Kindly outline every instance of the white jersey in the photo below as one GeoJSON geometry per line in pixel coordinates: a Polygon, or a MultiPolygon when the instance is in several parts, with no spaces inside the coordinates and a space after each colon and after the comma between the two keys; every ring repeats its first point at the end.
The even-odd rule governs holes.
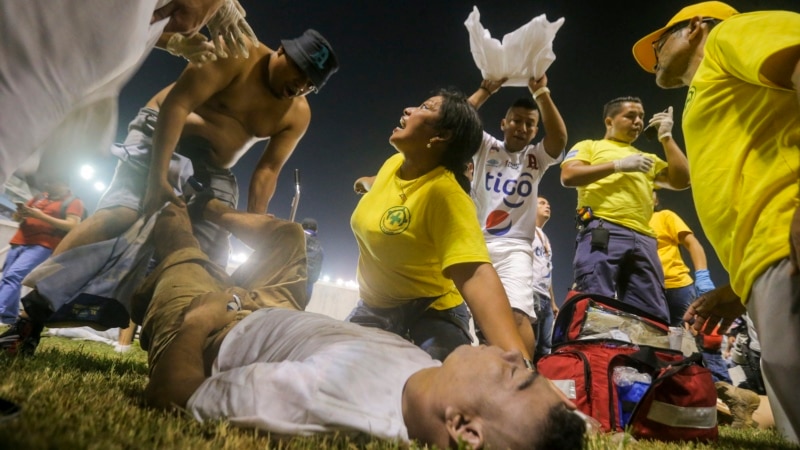
{"type": "Polygon", "coordinates": [[[339,432],[348,435],[363,433],[385,439],[410,440],[402,413],[402,392],[408,378],[418,370],[441,365],[421,349],[392,333],[336,320],[319,314],[276,308],[257,310],[237,324],[224,339],[210,377],[206,379],[188,401],[188,410],[199,420],[227,419],[234,425],[288,435],[304,435],[339,432]]]}
{"type": "Polygon", "coordinates": [[[508,152],[503,142],[484,132],[482,146],[473,158],[475,168],[472,186],[472,196],[477,208],[479,220],[486,240],[509,238],[522,239],[532,243],[536,224],[538,185],[547,168],[559,162],[564,155],[554,158],[546,152],[542,143],[527,146],[519,152],[508,152]]]}
{"type": "Polygon", "coordinates": [[[550,288],[552,285],[552,252],[549,239],[540,227],[536,227],[536,231],[533,243],[533,270],[534,280],[533,289],[535,293],[550,299],[550,288]]]}

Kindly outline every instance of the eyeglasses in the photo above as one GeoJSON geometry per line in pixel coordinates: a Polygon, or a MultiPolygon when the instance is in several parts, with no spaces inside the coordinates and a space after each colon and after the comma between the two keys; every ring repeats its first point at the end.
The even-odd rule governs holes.
{"type": "Polygon", "coordinates": [[[316,93],[318,90],[316,86],[309,79],[309,81],[297,90],[295,94],[297,97],[306,95],[310,93],[316,93]]]}
{"type": "Polygon", "coordinates": [[[671,35],[675,33],[688,26],[690,22],[687,20],[676,24],[664,31],[659,38],[651,43],[653,49],[657,60],[658,59],[658,55],[667,41],[671,35]]]}
{"type": "Polygon", "coordinates": [[[309,80],[307,84],[303,87],[299,93],[303,94],[310,93],[317,93],[318,91],[317,87],[309,80]]]}
{"type": "MultiPolygon", "coordinates": [[[[689,26],[691,22],[689,19],[685,21],[679,22],[670,27],[661,34],[659,38],[651,43],[657,62],[658,60],[658,54],[660,53],[670,36],[683,29],[689,26]]],[[[707,18],[700,23],[714,23],[719,22],[719,19],[707,18]]]]}
{"type": "Polygon", "coordinates": [[[310,93],[314,93],[318,92],[318,89],[307,75],[304,75],[303,71],[296,62],[289,57],[286,58],[291,67],[301,76],[306,76],[306,82],[303,86],[299,88],[295,94],[297,96],[302,96],[310,93]]]}

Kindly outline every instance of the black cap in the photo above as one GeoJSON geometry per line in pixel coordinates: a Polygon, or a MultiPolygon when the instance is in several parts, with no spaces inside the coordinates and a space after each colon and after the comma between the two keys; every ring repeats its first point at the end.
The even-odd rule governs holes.
{"type": "Polygon", "coordinates": [[[318,225],[316,220],[312,218],[304,218],[301,223],[303,229],[311,230],[313,231],[317,231],[318,229],[318,225]]]}
{"type": "Polygon", "coordinates": [[[282,40],[281,43],[286,53],[301,69],[310,79],[313,83],[318,92],[331,75],[338,70],[338,60],[332,48],[326,39],[316,31],[312,29],[308,29],[299,38],[288,40],[282,40]]]}

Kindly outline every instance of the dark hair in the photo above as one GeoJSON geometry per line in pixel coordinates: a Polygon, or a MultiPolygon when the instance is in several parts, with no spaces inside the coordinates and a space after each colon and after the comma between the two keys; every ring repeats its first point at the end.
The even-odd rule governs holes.
{"type": "Polygon", "coordinates": [[[302,228],[305,230],[318,231],[318,225],[316,220],[312,218],[304,218],[301,223],[302,228]]]}
{"type": "Polygon", "coordinates": [[[470,160],[478,150],[482,142],[483,128],[479,115],[463,93],[453,88],[445,88],[437,91],[433,94],[443,98],[438,122],[434,125],[437,130],[449,130],[452,135],[442,156],[441,164],[455,175],[456,180],[465,192],[470,193],[471,183],[464,173],[470,160]]]}
{"type": "Polygon", "coordinates": [[[568,410],[564,404],[557,404],[550,409],[548,414],[544,421],[537,426],[539,431],[537,439],[532,444],[530,448],[538,450],[582,450],[586,431],[586,425],[582,418],[573,412],[568,410]]]}
{"type": "Polygon", "coordinates": [[[524,109],[538,111],[538,107],[531,97],[520,97],[511,104],[506,114],[513,108],[522,108],[524,109]]]}
{"type": "Polygon", "coordinates": [[[642,104],[642,101],[638,97],[626,96],[616,98],[610,101],[604,105],[603,114],[603,119],[609,117],[613,117],[621,111],[622,107],[621,108],[622,103],[630,102],[642,104]]]}

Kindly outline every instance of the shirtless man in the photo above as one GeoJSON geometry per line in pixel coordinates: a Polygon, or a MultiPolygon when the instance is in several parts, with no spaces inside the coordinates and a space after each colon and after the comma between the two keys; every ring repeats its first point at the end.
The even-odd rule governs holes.
{"type": "MultiPolygon", "coordinates": [[[[190,64],[177,81],[154,96],[131,123],[125,144],[114,149],[121,159],[111,186],[100,201],[97,212],[73,231],[54,252],[54,257],[75,247],[112,238],[127,230],[143,212],[151,213],[170,201],[182,206],[182,187],[176,174],[182,172],[186,179],[186,158],[192,162],[195,178],[231,207],[235,208],[238,202],[238,187],[230,169],[255,142],[271,138],[254,170],[249,190],[247,211],[264,214],[275,189],[278,174],[307,129],[310,119],[310,110],[305,95],[317,91],[338,68],[336,57],[328,42],[315,30],[308,30],[297,39],[283,41],[276,51],[262,45],[250,49],[250,57],[211,62],[198,66],[190,64]],[[171,160],[174,178],[167,179],[171,160]]],[[[228,254],[227,233],[209,222],[198,220],[193,229],[203,249],[214,261],[226,266],[228,254]]]]}
{"type": "MultiPolygon", "coordinates": [[[[202,218],[202,209],[211,194],[235,210],[238,199],[238,186],[230,169],[255,142],[271,138],[254,171],[249,191],[248,212],[264,214],[275,188],[277,175],[307,129],[310,119],[310,110],[305,95],[319,90],[339,66],[329,43],[317,31],[309,30],[294,40],[284,40],[276,51],[263,46],[251,47],[248,58],[208,62],[200,67],[190,64],[178,80],[151,99],[131,123],[125,143],[111,150],[121,158],[111,185],[99,202],[97,212],[70,232],[41,267],[41,274],[32,273],[25,285],[36,289],[23,300],[27,312],[37,310],[36,314],[23,316],[7,331],[0,336],[0,348],[17,348],[27,341],[32,353],[47,317],[61,306],[41,295],[37,287],[54,273],[47,268],[53,259],[70,249],[115,238],[131,227],[143,212],[151,213],[169,201],[182,206],[183,184],[191,173],[188,162],[193,166],[194,177],[206,188],[200,196],[206,201],[189,202],[190,211],[200,212],[194,217],[193,230],[203,251],[214,261],[226,267],[229,251],[228,231],[202,218]]],[[[71,271],[71,279],[98,277],[95,272],[82,271],[83,260],[67,262],[66,254],[56,265],[71,271]]],[[[126,301],[117,299],[125,307],[126,301]]]]}

